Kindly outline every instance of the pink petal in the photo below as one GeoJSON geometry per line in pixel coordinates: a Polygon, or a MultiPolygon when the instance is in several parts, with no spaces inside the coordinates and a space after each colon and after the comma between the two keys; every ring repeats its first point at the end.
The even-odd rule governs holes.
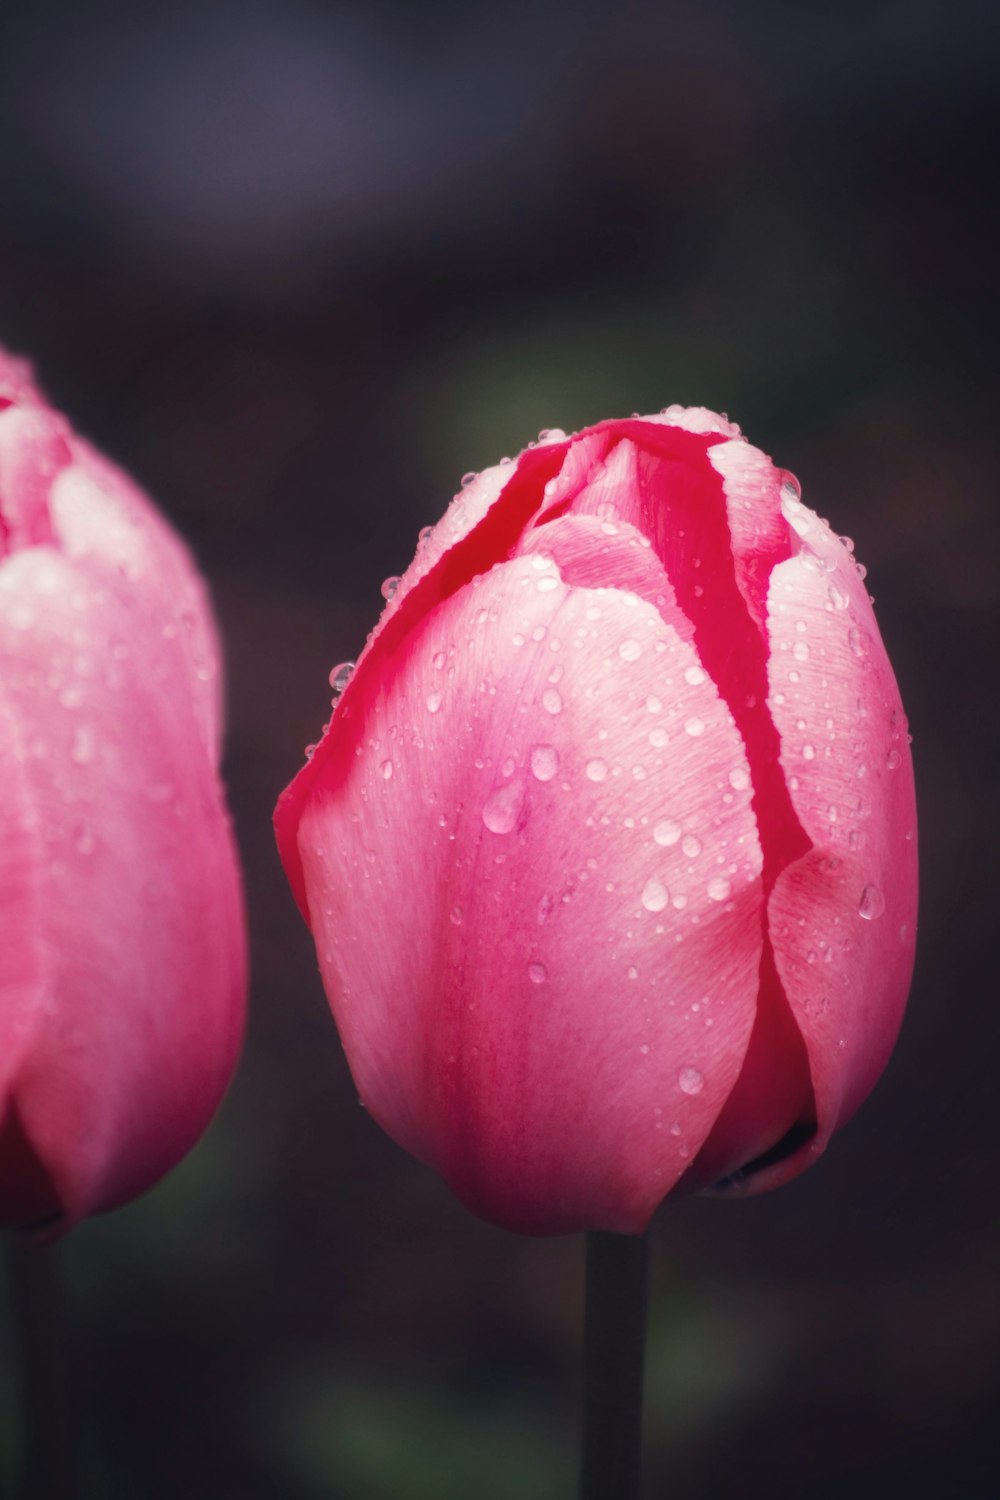
{"type": "MultiPolygon", "coordinates": [[[[772,567],[791,551],[778,503],[778,476],[768,459],[741,440],[709,444],[683,430],[651,435],[641,424],[626,424],[637,430],[635,438],[620,438],[603,463],[599,477],[586,485],[571,506],[574,518],[584,511],[605,517],[602,526],[612,529],[628,517],[649,536],[673,585],[668,615],[695,643],[699,660],[723,694],[746,747],[764,856],[763,886],[767,896],[782,869],[809,846],[792,807],[778,761],[778,739],[768,711],[762,588],[772,567]]],[[[702,1184],[729,1173],[772,1148],[793,1127],[814,1113],[806,1055],[790,1015],[765,931],[755,1026],[740,1078],[689,1181],[702,1184]]],[[[614,424],[615,437],[627,425],[614,424]]]]}
{"type": "Polygon", "coordinates": [[[0,410],[0,495],[3,499],[0,527],[0,556],[21,547],[51,542],[53,534],[48,505],[49,492],[56,474],[71,460],[66,422],[55,413],[43,408],[10,406],[0,410]]]}
{"type": "Polygon", "coordinates": [[[767,594],[770,577],[775,566],[791,555],[789,531],[780,511],[780,488],[786,472],[775,468],[767,456],[743,439],[717,444],[709,452],[710,463],[723,480],[728,527],[731,539],[737,586],[756,625],[762,633],[766,628],[767,594]]]}
{"type": "Polygon", "coordinates": [[[2,962],[4,1021],[18,1042],[7,1060],[8,1104],[55,1187],[68,1222],[121,1201],[157,1178],[193,1144],[216,1107],[233,1065],[241,1031],[244,958],[237,866],[217,779],[204,749],[180,655],[163,649],[159,625],[148,621],[144,601],[113,571],[69,561],[50,548],[34,547],[9,556],[0,569],[0,720],[6,769],[0,886],[13,937],[2,962]]]}
{"type": "Polygon", "coordinates": [[[211,757],[218,761],[223,725],[220,649],[207,592],[185,546],[129,477],[79,438],[72,439],[72,463],[56,476],[48,499],[56,542],[67,556],[114,572],[141,599],[148,619],[157,625],[162,642],[157,651],[176,650],[184,661],[187,686],[211,757]]]}
{"type": "Polygon", "coordinates": [[[355,697],[363,698],[389,658],[398,650],[412,627],[427,613],[497,561],[512,554],[522,530],[537,509],[544,485],[560,472],[566,445],[555,441],[522,454],[517,464],[499,466],[510,477],[503,483],[484,470],[479,491],[473,483],[459,495],[441,525],[441,536],[429,538],[407,571],[369,639],[337,708],[337,749],[331,745],[328,722],[313,756],[280,796],[274,818],[277,841],[287,877],[298,905],[308,921],[308,907],[296,834],[302,810],[316,782],[333,774],[329,762],[338,754],[345,736],[349,736],[355,697]],[[458,508],[465,496],[469,496],[469,509],[458,508]]]}
{"type": "MultiPolygon", "coordinates": [[[[354,689],[351,725],[338,727],[297,808],[284,804],[284,839],[297,844],[322,971],[360,1093],[377,1118],[402,1144],[439,1168],[474,1209],[508,1226],[544,1233],[587,1225],[637,1232],[696,1155],[738,1075],[753,1022],[762,936],[760,850],[745,777],[729,778],[746,757],[727,710],[687,642],[643,599],[611,589],[568,587],[554,565],[537,555],[502,564],[417,618],[354,689]]],[[[633,553],[623,537],[621,567],[633,553]]]]}
{"type": "MultiPolygon", "coordinates": [[[[781,740],[780,755],[793,806],[814,848],[780,874],[770,899],[769,917],[779,975],[808,1050],[818,1110],[817,1150],[862,1101],[882,1071],[898,1031],[912,970],[917,900],[914,784],[905,721],[897,688],[861,578],[847,549],[812,512],[787,495],[784,506],[797,554],[776,568],[769,591],[768,624],[771,643],[769,703],[781,740]]],[[[793,1161],[782,1176],[807,1164],[793,1161]]]]}
{"type": "Polygon", "coordinates": [[[26,405],[41,405],[41,399],[34,384],[31,367],[27,361],[10,354],[0,346],[0,411],[13,404],[26,405]]]}

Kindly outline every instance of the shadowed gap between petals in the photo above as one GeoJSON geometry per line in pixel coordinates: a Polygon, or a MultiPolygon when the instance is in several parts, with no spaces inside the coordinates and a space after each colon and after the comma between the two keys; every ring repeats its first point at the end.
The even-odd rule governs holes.
{"type": "MultiPolygon", "coordinates": [[[[701,1154],[701,1166],[709,1177],[746,1167],[746,1155],[757,1161],[769,1156],[779,1138],[792,1140],[791,1126],[812,1129],[812,1087],[806,1051],[777,973],[767,915],[768,898],[781,871],[812,847],[793,809],[779,758],[781,743],[768,707],[767,640],[751,615],[738,585],[722,478],[710,467],[684,465],[647,449],[640,456],[639,477],[643,525],[674,584],[678,605],[692,623],[698,655],[729,709],[746,748],[754,792],[753,802],[762,850],[762,952],[757,1014],[741,1074],[701,1154]],[[747,1116],[760,1120],[761,1137],[754,1140],[743,1160],[728,1160],[747,1132],[747,1116]],[[769,1107],[776,1123],[783,1107],[797,1118],[782,1124],[766,1124],[769,1107]],[[778,1084],[785,1088],[784,1106],[775,1096],[778,1084]]],[[[767,561],[769,571],[784,558],[776,554],[767,561]]]]}

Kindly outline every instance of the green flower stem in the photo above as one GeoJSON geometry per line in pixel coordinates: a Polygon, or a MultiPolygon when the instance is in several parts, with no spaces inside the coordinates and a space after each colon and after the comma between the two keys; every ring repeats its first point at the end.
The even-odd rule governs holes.
{"type": "Polygon", "coordinates": [[[6,1251],[12,1347],[17,1382],[19,1471],[18,1500],[75,1500],[77,1493],[77,1437],[72,1389],[72,1373],[65,1311],[58,1261],[61,1247],[39,1247],[8,1234],[6,1251]]]}
{"type": "Polygon", "coordinates": [[[648,1268],[648,1237],[596,1232],[587,1235],[583,1431],[580,1500],[636,1500],[639,1494],[641,1459],[643,1394],[648,1268]]]}

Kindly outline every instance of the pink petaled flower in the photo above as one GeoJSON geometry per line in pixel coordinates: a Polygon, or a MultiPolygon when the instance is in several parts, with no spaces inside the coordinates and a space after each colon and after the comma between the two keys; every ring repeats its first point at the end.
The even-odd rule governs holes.
{"type": "Polygon", "coordinates": [[[182,544],[127,477],[92,451],[38,395],[24,366],[0,352],[0,1150],[0,1226],[61,1228],[137,1194],[178,1161],[204,1130],[231,1075],[242,1034],[245,982],[244,926],[239,871],[217,772],[221,726],[219,651],[205,590],[182,544]]]}
{"type": "Polygon", "coordinates": [[[560,432],[469,482],[424,542],[391,597],[313,757],[282,796],[275,818],[283,864],[315,937],[323,978],[362,1100],[394,1139],[440,1170],[467,1205],[494,1222],[530,1233],[592,1228],[639,1233],[668,1192],[729,1180],[750,1189],[772,1187],[805,1169],[874,1086],[895,1041],[911,976],[916,910],[915,796],[905,717],[860,572],[848,547],[800,500],[798,484],[712,412],[671,408],[660,416],[603,423],[568,439],[560,432]]]}

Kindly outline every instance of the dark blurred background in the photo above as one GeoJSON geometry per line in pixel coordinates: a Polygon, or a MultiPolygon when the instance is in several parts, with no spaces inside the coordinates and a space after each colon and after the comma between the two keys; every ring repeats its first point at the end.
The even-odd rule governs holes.
{"type": "MultiPolygon", "coordinates": [[[[648,1436],[650,1497],[922,1497],[991,1500],[1000,1495],[995,1403],[1000,1381],[996,950],[998,699],[997,197],[999,29],[989,4],[878,0],[819,9],[784,0],[687,3],[323,4],[318,0],[180,0],[169,6],[36,0],[4,7],[0,32],[0,341],[33,357],[50,398],[145,486],[193,545],[214,591],[229,657],[228,778],[246,869],[254,974],[243,1067],[209,1136],[171,1178],[132,1207],[81,1227],[61,1249],[77,1310],[88,1500],[557,1500],[573,1491],[582,1242],[522,1240],[474,1221],[359,1110],[301,925],[271,847],[270,807],[328,713],[330,666],[356,654],[381,605],[379,580],[408,564],[419,527],[436,519],[464,472],[518,450],[544,425],[575,426],[677,401],[721,408],[802,481],[806,500],[856,540],[912,723],[922,821],[923,922],[911,1009],[889,1074],[817,1170],[777,1193],[741,1204],[695,1199],[667,1207],[656,1220],[648,1436]]],[[[11,1473],[10,1371],[0,1374],[0,1472],[11,1473]]]]}

